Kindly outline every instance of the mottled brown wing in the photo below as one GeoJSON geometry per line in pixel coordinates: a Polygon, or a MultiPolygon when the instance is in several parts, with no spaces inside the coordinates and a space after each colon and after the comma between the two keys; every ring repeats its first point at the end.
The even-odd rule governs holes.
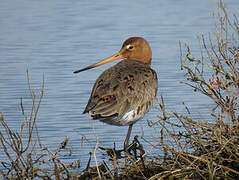
{"type": "Polygon", "coordinates": [[[138,109],[139,110],[143,110],[147,112],[152,105],[157,93],[158,83],[157,76],[154,70],[147,66],[139,62],[132,60],[123,60],[114,66],[108,69],[102,73],[96,81],[93,88],[90,98],[86,107],[84,113],[88,112],[95,119],[109,119],[115,118],[119,119],[127,112],[138,109]]]}

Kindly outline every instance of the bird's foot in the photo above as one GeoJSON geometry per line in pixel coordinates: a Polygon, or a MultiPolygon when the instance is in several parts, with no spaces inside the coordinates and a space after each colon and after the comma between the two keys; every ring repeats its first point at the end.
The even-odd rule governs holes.
{"type": "Polygon", "coordinates": [[[129,156],[128,155],[132,156],[136,159],[137,159],[142,156],[142,154],[146,153],[145,152],[143,148],[143,145],[139,142],[138,137],[139,136],[135,136],[134,139],[130,145],[124,147],[125,156],[129,156]]]}
{"type": "Polygon", "coordinates": [[[115,147],[115,143],[114,146],[114,148],[111,148],[99,147],[101,150],[105,151],[107,155],[111,158],[119,159],[124,157],[120,154],[125,150],[123,149],[119,149],[118,151],[115,147]]]}
{"type": "Polygon", "coordinates": [[[134,139],[131,144],[128,145],[124,144],[124,149],[119,149],[118,151],[115,147],[115,143],[114,142],[114,147],[112,148],[98,147],[102,150],[106,152],[107,156],[108,156],[112,159],[119,159],[124,158],[128,156],[135,157],[133,158],[137,159],[142,156],[142,155],[145,152],[141,143],[139,142],[138,137],[139,136],[135,136],[134,139]],[[123,157],[122,152],[124,152],[124,156],[123,157]]]}

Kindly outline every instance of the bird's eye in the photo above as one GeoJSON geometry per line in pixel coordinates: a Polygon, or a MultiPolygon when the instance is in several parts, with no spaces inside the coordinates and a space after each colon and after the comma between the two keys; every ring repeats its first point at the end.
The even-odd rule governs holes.
{"type": "Polygon", "coordinates": [[[131,50],[134,49],[134,46],[129,44],[127,47],[127,49],[131,50]]]}

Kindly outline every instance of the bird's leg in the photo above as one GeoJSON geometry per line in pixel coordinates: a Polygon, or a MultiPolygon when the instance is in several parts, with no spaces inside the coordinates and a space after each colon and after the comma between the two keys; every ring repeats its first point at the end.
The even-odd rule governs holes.
{"type": "Polygon", "coordinates": [[[134,124],[130,124],[128,130],[126,138],[124,142],[124,150],[126,151],[128,146],[131,133],[133,125],[134,124]]]}

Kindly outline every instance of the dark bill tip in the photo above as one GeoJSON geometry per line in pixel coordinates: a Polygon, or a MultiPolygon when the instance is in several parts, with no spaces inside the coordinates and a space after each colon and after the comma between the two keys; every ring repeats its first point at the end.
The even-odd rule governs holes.
{"type": "Polygon", "coordinates": [[[72,73],[77,73],[90,69],[94,67],[92,66],[88,66],[88,67],[78,70],[77,70],[72,73]]]}

